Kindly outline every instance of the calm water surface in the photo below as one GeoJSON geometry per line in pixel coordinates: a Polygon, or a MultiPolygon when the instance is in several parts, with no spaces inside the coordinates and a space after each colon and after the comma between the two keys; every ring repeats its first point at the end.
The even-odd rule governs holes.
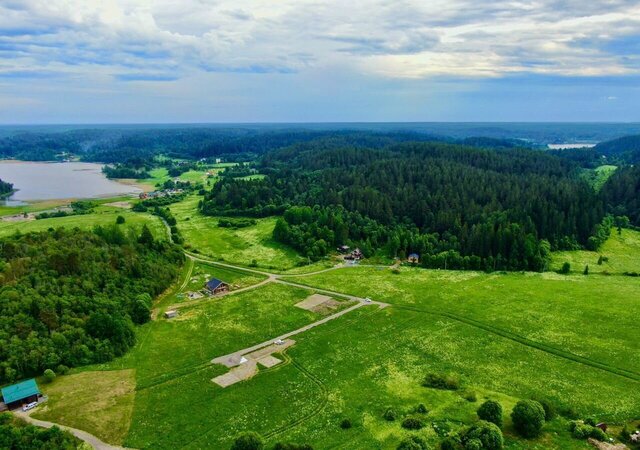
{"type": "Polygon", "coordinates": [[[7,205],[13,205],[28,201],[54,199],[107,197],[141,192],[140,189],[107,179],[101,171],[102,165],[98,164],[74,162],[62,163],[18,162],[0,161],[0,179],[12,183],[17,191],[5,201],[7,205]]]}

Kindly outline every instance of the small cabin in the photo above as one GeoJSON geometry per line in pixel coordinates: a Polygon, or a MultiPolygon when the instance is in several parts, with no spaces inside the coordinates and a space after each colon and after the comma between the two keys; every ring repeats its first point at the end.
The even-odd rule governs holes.
{"type": "Polygon", "coordinates": [[[211,295],[215,295],[228,292],[229,290],[229,285],[226,283],[216,278],[212,278],[205,284],[205,288],[211,295]]]}
{"type": "Polygon", "coordinates": [[[418,263],[420,258],[418,254],[416,253],[412,253],[408,256],[407,261],[410,263],[418,263]]]}
{"type": "Polygon", "coordinates": [[[177,317],[178,313],[176,310],[169,310],[164,313],[164,317],[167,319],[169,319],[177,317]]]}
{"type": "Polygon", "coordinates": [[[1,389],[3,402],[8,409],[14,409],[33,402],[37,402],[43,397],[35,380],[36,379],[30,379],[20,383],[5,387],[1,389]]]}
{"type": "Polygon", "coordinates": [[[338,252],[344,254],[348,253],[350,249],[350,247],[346,245],[341,245],[343,246],[339,246],[337,249],[338,252]]]}

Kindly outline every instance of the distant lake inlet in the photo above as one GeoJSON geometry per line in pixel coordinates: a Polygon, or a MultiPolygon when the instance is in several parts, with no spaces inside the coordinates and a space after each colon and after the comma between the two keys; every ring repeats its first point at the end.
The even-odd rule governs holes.
{"type": "Polygon", "coordinates": [[[139,188],[120,183],[107,179],[101,171],[103,165],[93,163],[71,162],[60,163],[45,162],[0,161],[0,179],[6,182],[12,183],[17,191],[5,200],[6,205],[18,205],[28,201],[58,199],[107,197],[120,195],[133,194],[141,192],[139,188]]]}

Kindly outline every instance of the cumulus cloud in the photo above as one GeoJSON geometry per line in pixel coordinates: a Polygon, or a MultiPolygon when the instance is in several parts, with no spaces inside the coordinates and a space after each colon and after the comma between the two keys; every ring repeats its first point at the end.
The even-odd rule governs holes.
{"type": "Polygon", "coordinates": [[[637,1],[611,0],[588,2],[581,0],[396,0],[355,0],[348,2],[333,0],[283,0],[276,2],[257,0],[242,2],[226,0],[6,0],[0,4],[0,72],[11,73],[53,72],[81,74],[102,71],[118,80],[171,80],[197,72],[272,73],[291,73],[338,67],[368,75],[396,78],[421,78],[445,75],[465,77],[493,77],[523,73],[569,76],[592,76],[638,74],[640,67],[636,51],[640,41],[640,5],[637,1]]]}

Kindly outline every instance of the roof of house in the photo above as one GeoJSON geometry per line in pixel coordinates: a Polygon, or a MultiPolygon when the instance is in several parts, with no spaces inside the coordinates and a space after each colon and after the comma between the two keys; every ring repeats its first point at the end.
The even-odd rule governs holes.
{"type": "Polygon", "coordinates": [[[416,253],[412,253],[407,257],[412,258],[417,258],[420,256],[416,253]]]}
{"type": "Polygon", "coordinates": [[[222,285],[227,285],[224,282],[216,278],[212,278],[206,283],[206,287],[211,290],[215,290],[217,288],[222,285]]]}
{"type": "Polygon", "coordinates": [[[34,378],[17,384],[12,385],[6,387],[1,390],[4,403],[10,403],[15,402],[34,395],[40,394],[40,391],[34,378]]]}

